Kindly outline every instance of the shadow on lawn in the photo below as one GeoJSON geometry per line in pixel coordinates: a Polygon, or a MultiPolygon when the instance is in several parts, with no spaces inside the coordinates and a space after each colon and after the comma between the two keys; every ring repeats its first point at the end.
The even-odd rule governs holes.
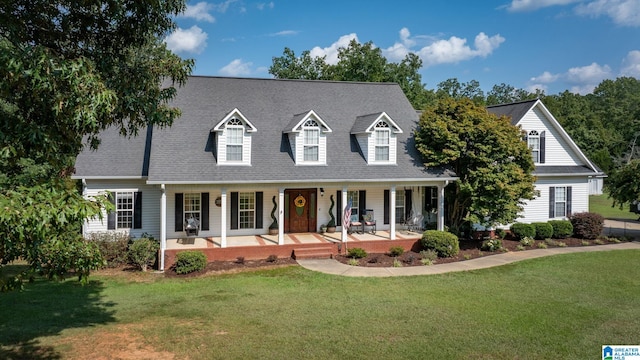
{"type": "Polygon", "coordinates": [[[65,329],[80,328],[114,321],[112,308],[115,304],[102,301],[103,284],[98,281],[91,281],[87,286],[81,286],[77,281],[69,280],[62,282],[55,282],[39,279],[33,283],[25,284],[25,290],[6,293],[0,293],[0,346],[0,359],[59,359],[63,357],[51,347],[42,345],[38,338],[57,335],[65,329]]]}

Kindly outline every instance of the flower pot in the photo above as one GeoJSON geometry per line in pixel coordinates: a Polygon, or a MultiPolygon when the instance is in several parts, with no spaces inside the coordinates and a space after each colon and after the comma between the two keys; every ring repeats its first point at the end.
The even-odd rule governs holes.
{"type": "Polygon", "coordinates": [[[278,235],[279,229],[277,228],[269,228],[269,232],[268,230],[269,235],[278,235]]]}
{"type": "Polygon", "coordinates": [[[327,233],[335,233],[336,229],[336,227],[334,226],[332,227],[327,227],[327,233]]]}

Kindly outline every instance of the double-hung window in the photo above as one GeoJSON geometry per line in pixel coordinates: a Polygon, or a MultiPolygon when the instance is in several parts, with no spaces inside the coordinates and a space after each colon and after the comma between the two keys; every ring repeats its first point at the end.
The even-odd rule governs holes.
{"type": "Polygon", "coordinates": [[[320,129],[316,121],[310,119],[305,122],[303,129],[303,151],[304,161],[315,162],[319,161],[319,143],[320,129]]]}
{"type": "Polygon", "coordinates": [[[396,214],[396,223],[400,223],[404,221],[406,216],[406,212],[405,210],[406,206],[405,201],[406,198],[404,190],[396,190],[396,210],[395,208],[396,214]]]}
{"type": "Polygon", "coordinates": [[[201,193],[184,193],[184,221],[188,223],[188,219],[193,218],[199,222],[201,219],[201,193]]]}
{"type": "Polygon", "coordinates": [[[380,121],[375,127],[375,161],[389,161],[390,137],[390,129],[388,124],[384,121],[380,121]]]}
{"type": "Polygon", "coordinates": [[[239,162],[243,160],[243,149],[244,127],[242,123],[239,119],[233,118],[228,121],[225,131],[226,131],[226,161],[237,161],[239,162]]]}
{"type": "Polygon", "coordinates": [[[351,202],[351,219],[356,221],[360,221],[359,212],[359,191],[348,191],[347,194],[347,203],[351,202]]]}
{"type": "Polygon", "coordinates": [[[117,228],[120,229],[133,228],[134,202],[134,192],[116,192],[116,211],[117,221],[116,219],[117,228]]]}
{"type": "Polygon", "coordinates": [[[531,149],[534,163],[540,163],[540,136],[538,132],[538,131],[533,130],[528,133],[528,135],[527,140],[529,148],[531,149]]]}
{"type": "Polygon", "coordinates": [[[571,211],[572,194],[572,186],[568,186],[564,187],[549,187],[549,218],[570,217],[572,210],[571,211]]]}
{"type": "Polygon", "coordinates": [[[238,194],[239,228],[242,229],[250,229],[254,228],[255,210],[255,193],[251,192],[241,192],[238,194]]]}

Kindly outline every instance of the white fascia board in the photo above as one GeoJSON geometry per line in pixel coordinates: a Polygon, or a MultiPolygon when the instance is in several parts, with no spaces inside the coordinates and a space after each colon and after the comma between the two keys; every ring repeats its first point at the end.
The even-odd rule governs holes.
{"type": "Polygon", "coordinates": [[[387,113],[383,111],[370,125],[367,129],[366,132],[372,132],[374,127],[380,120],[384,118],[384,121],[390,123],[393,129],[392,131],[397,134],[403,133],[402,129],[386,114],[387,113]]]}
{"type": "Polygon", "coordinates": [[[245,123],[247,127],[246,132],[253,132],[257,131],[256,127],[240,112],[238,108],[235,108],[225,116],[221,121],[217,123],[211,131],[216,132],[223,131],[223,127],[229,119],[235,116],[241,119],[245,123]]]}

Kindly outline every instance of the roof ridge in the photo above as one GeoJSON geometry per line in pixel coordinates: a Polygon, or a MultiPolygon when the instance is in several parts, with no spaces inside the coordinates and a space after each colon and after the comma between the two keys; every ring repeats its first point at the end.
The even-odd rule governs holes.
{"type": "Polygon", "coordinates": [[[313,82],[317,83],[321,82],[328,83],[353,84],[362,85],[362,84],[375,85],[398,85],[398,82],[377,82],[355,81],[346,81],[334,80],[316,79],[318,80],[310,79],[289,79],[271,78],[249,77],[232,77],[226,76],[204,75],[189,75],[188,78],[215,78],[219,79],[240,80],[278,81],[301,82],[313,82]]]}
{"type": "Polygon", "coordinates": [[[515,102],[498,104],[487,106],[485,107],[487,108],[491,108],[504,106],[508,106],[521,104],[531,102],[535,102],[542,99],[538,98],[526,100],[523,100],[515,102]]]}

